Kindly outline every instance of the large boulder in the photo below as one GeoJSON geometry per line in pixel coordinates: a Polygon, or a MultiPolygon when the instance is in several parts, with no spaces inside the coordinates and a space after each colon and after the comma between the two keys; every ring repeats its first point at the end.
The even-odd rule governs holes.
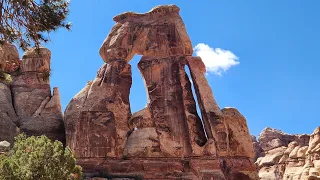
{"type": "Polygon", "coordinates": [[[8,152],[10,148],[10,143],[6,141],[0,141],[0,154],[4,152],[8,152]]]}

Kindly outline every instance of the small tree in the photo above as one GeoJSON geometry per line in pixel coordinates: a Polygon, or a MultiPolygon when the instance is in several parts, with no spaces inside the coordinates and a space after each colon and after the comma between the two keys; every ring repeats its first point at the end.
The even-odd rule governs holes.
{"type": "Polygon", "coordinates": [[[71,151],[68,147],[64,148],[62,143],[58,141],[53,142],[45,136],[41,136],[37,137],[33,136],[27,138],[23,133],[15,138],[14,148],[10,151],[6,158],[3,158],[0,164],[0,180],[78,180],[82,178],[81,166],[76,165],[75,159],[71,151]]]}
{"type": "Polygon", "coordinates": [[[66,0],[0,0],[0,42],[13,42],[18,44],[24,50],[28,47],[32,45],[39,47],[41,42],[47,42],[49,39],[49,33],[61,27],[69,29],[71,24],[65,22],[67,16],[69,11],[69,2],[66,0]]]}

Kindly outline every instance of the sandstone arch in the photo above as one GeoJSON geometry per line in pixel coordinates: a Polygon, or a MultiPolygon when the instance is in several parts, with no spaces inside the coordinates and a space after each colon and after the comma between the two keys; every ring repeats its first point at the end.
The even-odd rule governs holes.
{"type": "Polygon", "coordinates": [[[105,63],[98,72],[94,81],[88,82],[87,86],[72,99],[65,112],[65,119],[67,143],[75,153],[84,168],[96,171],[106,169],[115,173],[126,173],[141,172],[144,178],[155,178],[166,179],[176,173],[183,179],[215,178],[222,179],[233,179],[241,176],[255,179],[256,175],[255,168],[250,159],[253,154],[250,137],[245,120],[238,111],[231,109],[221,111],[214,99],[211,89],[204,75],[205,67],[200,57],[192,57],[193,49],[184,24],[179,14],[179,8],[174,5],[157,6],[145,14],[140,14],[129,12],[113,17],[116,23],[103,43],[99,52],[105,63]],[[135,54],[143,55],[137,66],[144,78],[148,96],[148,102],[147,107],[131,115],[129,97],[130,89],[132,82],[130,61],[135,54]],[[186,64],[190,69],[201,111],[204,127],[196,110],[196,103],[193,97],[190,80],[185,71],[186,64]],[[242,137],[228,135],[234,133],[241,133],[242,137]],[[238,127],[242,122],[246,125],[238,127]],[[208,138],[204,135],[207,131],[208,138]],[[99,163],[99,167],[93,165],[99,163]],[[133,131],[134,126],[138,129],[133,131]]]}

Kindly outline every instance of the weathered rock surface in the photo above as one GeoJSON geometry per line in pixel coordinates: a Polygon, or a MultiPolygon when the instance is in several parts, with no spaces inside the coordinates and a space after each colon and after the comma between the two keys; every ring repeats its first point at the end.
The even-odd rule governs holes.
{"type": "Polygon", "coordinates": [[[98,157],[122,157],[126,140],[129,129],[128,123],[131,115],[129,100],[129,95],[131,84],[131,67],[125,60],[115,60],[102,65],[94,81],[88,82],[87,86],[72,99],[65,111],[65,120],[67,140],[67,144],[75,153],[77,157],[85,157],[89,158],[98,157]]]}
{"type": "Polygon", "coordinates": [[[259,169],[259,175],[260,179],[267,180],[272,179],[295,180],[299,180],[320,179],[320,168],[319,164],[320,150],[320,126],[310,135],[293,135],[287,134],[275,129],[269,128],[264,129],[262,133],[259,136],[259,142],[255,142],[254,146],[260,145],[260,149],[264,149],[263,153],[259,152],[256,152],[256,155],[261,156],[257,159],[256,163],[259,169]],[[308,143],[305,142],[308,140],[308,143]]]}
{"type": "Polygon", "coordinates": [[[16,114],[12,105],[12,98],[10,88],[6,85],[2,83],[0,83],[0,141],[8,141],[12,143],[16,134],[18,133],[16,123],[18,122],[18,118],[16,114]]]}
{"type": "Polygon", "coordinates": [[[14,76],[11,86],[13,104],[18,117],[18,125],[21,131],[29,135],[45,135],[52,139],[60,140],[61,142],[65,142],[65,135],[64,130],[63,117],[60,102],[60,97],[58,89],[54,87],[53,94],[51,94],[51,90],[49,82],[50,72],[50,64],[51,52],[47,49],[42,47],[38,49],[33,48],[25,52],[20,67],[20,73],[14,76]]]}
{"type": "Polygon", "coordinates": [[[131,177],[136,175],[146,179],[257,179],[256,167],[251,160],[254,156],[251,139],[245,119],[236,109],[220,109],[215,101],[210,87],[204,75],[206,69],[200,57],[191,57],[193,51],[191,43],[182,20],[179,14],[179,8],[174,5],[156,7],[146,14],[126,13],[119,15],[113,19],[117,22],[100,48],[100,55],[105,63],[98,72],[97,77],[72,99],[65,112],[65,118],[67,143],[75,153],[79,163],[83,166],[85,173],[91,177],[100,178],[94,173],[107,171],[110,175],[131,177]],[[138,65],[146,86],[148,98],[148,102],[145,108],[131,115],[129,99],[129,95],[131,84],[131,69],[128,63],[135,54],[143,55],[138,65]],[[189,67],[194,84],[201,112],[202,121],[197,112],[195,100],[193,96],[191,82],[185,70],[186,64],[189,67]]]}
{"type": "Polygon", "coordinates": [[[19,67],[19,54],[17,49],[13,44],[9,43],[2,43],[4,44],[0,44],[0,71],[10,73],[16,71],[19,67]]]}
{"type": "Polygon", "coordinates": [[[288,146],[289,143],[293,141],[296,141],[299,145],[304,146],[308,145],[309,141],[309,136],[305,134],[301,135],[292,135],[284,133],[282,131],[275,129],[274,129],[267,127],[261,132],[258,138],[258,140],[260,143],[261,148],[266,151],[272,149],[283,146],[288,146]]]}
{"type": "Polygon", "coordinates": [[[228,131],[227,130],[228,136],[228,156],[242,156],[252,158],[254,158],[254,153],[253,148],[249,145],[253,142],[252,141],[245,118],[237,109],[228,107],[230,108],[223,108],[222,111],[224,118],[228,131]]]}
{"type": "Polygon", "coordinates": [[[54,88],[52,95],[49,82],[50,72],[50,64],[51,52],[45,48],[27,50],[23,56],[23,60],[19,62],[19,55],[17,50],[14,45],[6,43],[0,46],[0,64],[2,64],[0,70],[7,73],[11,76],[12,82],[7,81],[0,84],[0,140],[5,140],[13,143],[13,137],[22,131],[28,135],[47,135],[50,139],[59,140],[65,143],[65,137],[63,119],[60,102],[60,96],[57,88],[54,88]]]}
{"type": "Polygon", "coordinates": [[[138,65],[141,72],[145,80],[148,92],[148,97],[149,101],[148,106],[150,110],[152,119],[154,122],[160,144],[160,149],[164,156],[182,157],[190,155],[193,153],[200,153],[197,148],[198,147],[204,145],[206,141],[200,118],[197,117],[195,106],[195,102],[193,100],[193,107],[189,108],[192,112],[195,119],[191,119],[187,120],[185,109],[188,110],[184,105],[185,99],[184,94],[192,94],[191,86],[183,87],[181,79],[186,82],[186,74],[184,71],[184,58],[182,57],[152,58],[152,57],[143,56],[138,65]],[[190,133],[194,137],[190,139],[190,133]]]}
{"type": "Polygon", "coordinates": [[[119,15],[113,18],[116,23],[114,26],[100,49],[100,55],[105,62],[115,59],[123,59],[129,62],[135,54],[158,57],[179,56],[187,55],[191,56],[193,52],[192,45],[183,22],[179,14],[180,9],[174,5],[169,5],[167,6],[157,6],[147,13],[143,14],[139,14],[131,12],[127,12],[119,15]]]}

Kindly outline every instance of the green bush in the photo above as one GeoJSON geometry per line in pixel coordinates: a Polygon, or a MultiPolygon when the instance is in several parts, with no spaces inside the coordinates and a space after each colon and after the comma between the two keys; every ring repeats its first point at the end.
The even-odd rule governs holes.
{"type": "Polygon", "coordinates": [[[58,141],[53,142],[45,136],[41,136],[37,137],[33,136],[27,138],[25,134],[21,134],[16,137],[13,149],[4,157],[0,158],[0,180],[80,180],[82,177],[81,167],[76,164],[75,159],[71,151],[68,147],[64,148],[62,143],[58,141]]]}

